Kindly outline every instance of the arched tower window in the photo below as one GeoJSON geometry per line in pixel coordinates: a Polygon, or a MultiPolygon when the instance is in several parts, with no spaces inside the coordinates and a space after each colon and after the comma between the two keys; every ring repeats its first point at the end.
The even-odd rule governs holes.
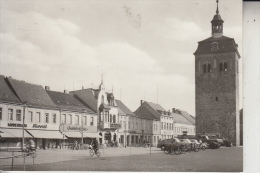
{"type": "Polygon", "coordinates": [[[211,64],[208,64],[208,72],[211,72],[211,64]]]}
{"type": "Polygon", "coordinates": [[[219,65],[219,71],[222,71],[223,69],[223,64],[221,62],[219,65]]]}
{"type": "Polygon", "coordinates": [[[206,73],[206,64],[204,64],[203,67],[203,72],[206,73]]]}
{"type": "Polygon", "coordinates": [[[227,63],[225,61],[224,66],[224,71],[227,71],[227,63]]]}

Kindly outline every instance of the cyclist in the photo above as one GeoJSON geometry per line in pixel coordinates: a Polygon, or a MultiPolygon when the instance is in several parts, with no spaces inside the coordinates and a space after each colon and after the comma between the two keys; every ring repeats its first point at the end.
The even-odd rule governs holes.
{"type": "Polygon", "coordinates": [[[93,143],[92,143],[94,151],[95,151],[95,155],[96,153],[99,148],[98,144],[99,146],[99,144],[97,139],[94,139],[93,143]]]}
{"type": "Polygon", "coordinates": [[[27,139],[26,146],[25,150],[28,151],[36,150],[35,149],[35,141],[34,143],[33,139],[27,139]]]}

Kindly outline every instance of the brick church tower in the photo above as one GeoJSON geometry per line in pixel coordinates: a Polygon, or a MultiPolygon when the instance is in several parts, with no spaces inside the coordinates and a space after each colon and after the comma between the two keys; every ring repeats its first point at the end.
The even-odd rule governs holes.
{"type": "Polygon", "coordinates": [[[211,22],[212,24],[212,36],[202,41],[198,42],[198,47],[195,53],[195,83],[196,89],[195,93],[196,105],[196,134],[213,133],[220,133],[224,137],[230,140],[235,145],[239,145],[240,130],[239,129],[239,75],[238,70],[240,55],[237,49],[238,47],[233,38],[230,38],[223,35],[223,21],[219,13],[218,6],[218,0],[217,1],[217,7],[216,14],[211,22]]]}

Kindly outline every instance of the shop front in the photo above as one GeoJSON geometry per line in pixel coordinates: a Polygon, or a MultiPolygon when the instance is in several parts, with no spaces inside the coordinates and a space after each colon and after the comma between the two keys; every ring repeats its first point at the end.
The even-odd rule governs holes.
{"type": "Polygon", "coordinates": [[[57,125],[55,124],[29,124],[29,127],[26,128],[27,132],[34,138],[35,142],[37,148],[42,149],[47,149],[56,148],[60,147],[61,143],[64,138],[62,134],[59,130],[57,125]]]}
{"type": "Polygon", "coordinates": [[[97,132],[97,128],[94,126],[85,126],[75,125],[61,124],[60,126],[60,130],[62,133],[67,139],[64,140],[65,143],[64,144],[68,146],[75,144],[75,143],[79,144],[83,143],[84,144],[91,144],[92,140],[96,138],[102,138],[97,132]]]}
{"type": "Polygon", "coordinates": [[[32,137],[25,129],[23,134],[23,128],[0,128],[0,150],[16,149],[20,149],[23,137],[26,139],[27,138],[32,138],[32,137]]]}

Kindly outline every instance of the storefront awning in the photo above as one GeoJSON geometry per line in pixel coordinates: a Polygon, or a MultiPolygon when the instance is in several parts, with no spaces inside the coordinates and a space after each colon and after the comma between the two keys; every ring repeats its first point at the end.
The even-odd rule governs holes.
{"type": "Polygon", "coordinates": [[[96,133],[83,133],[85,137],[90,138],[103,138],[101,136],[96,133]]]}
{"type": "MultiPolygon", "coordinates": [[[[0,131],[0,136],[3,138],[23,138],[23,130],[21,129],[13,129],[1,128],[0,131]]],[[[25,129],[24,131],[24,138],[31,138],[32,136],[27,133],[25,129]]]]}
{"type": "MultiPolygon", "coordinates": [[[[63,132],[63,134],[67,136],[69,138],[82,138],[82,133],[78,132],[63,132]]],[[[84,134],[83,137],[85,137],[84,134]]]]}
{"type": "Polygon", "coordinates": [[[63,134],[62,136],[61,132],[56,130],[57,131],[43,130],[27,130],[34,138],[38,138],[53,139],[63,139],[63,134]]]}

